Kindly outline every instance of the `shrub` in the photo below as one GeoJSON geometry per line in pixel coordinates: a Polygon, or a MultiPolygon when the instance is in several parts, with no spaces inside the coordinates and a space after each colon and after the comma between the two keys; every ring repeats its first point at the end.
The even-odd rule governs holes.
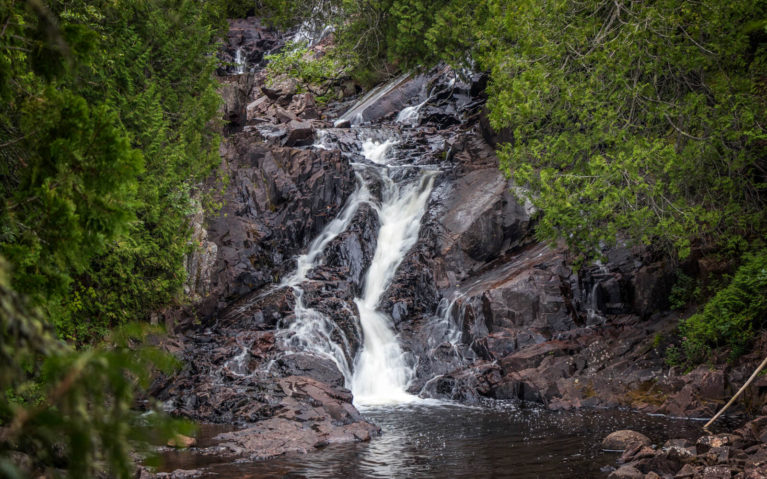
{"type": "Polygon", "coordinates": [[[731,349],[731,357],[735,358],[745,352],[759,330],[764,327],[767,319],[767,248],[754,253],[745,255],[743,262],[728,285],[716,293],[700,312],[683,321],[680,326],[680,332],[683,337],[682,349],[690,362],[702,362],[710,352],[711,348],[723,346],[731,349]]]}

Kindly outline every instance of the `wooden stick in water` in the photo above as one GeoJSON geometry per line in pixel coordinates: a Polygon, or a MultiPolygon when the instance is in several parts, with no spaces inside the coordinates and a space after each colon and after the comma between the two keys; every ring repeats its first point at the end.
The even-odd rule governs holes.
{"type": "Polygon", "coordinates": [[[722,415],[725,411],[742,393],[753,381],[761,370],[767,365],[767,356],[762,362],[756,369],[747,381],[720,411],[704,425],[703,429],[708,431],[708,427],[722,415]]]}

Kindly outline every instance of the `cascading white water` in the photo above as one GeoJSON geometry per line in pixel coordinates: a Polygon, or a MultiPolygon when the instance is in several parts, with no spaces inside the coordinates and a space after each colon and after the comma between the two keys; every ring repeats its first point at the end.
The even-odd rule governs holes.
{"type": "Polygon", "coordinates": [[[322,232],[312,241],[307,252],[297,258],[297,267],[293,274],[284,279],[283,284],[289,286],[296,286],[306,280],[306,274],[313,268],[318,257],[329,243],[339,235],[344,232],[352,220],[357,210],[361,204],[370,201],[370,192],[362,177],[358,174],[356,178],[358,186],[349,198],[345,207],[341,214],[326,225],[322,232]]]}
{"type": "Polygon", "coordinates": [[[431,100],[431,93],[424,101],[417,105],[413,106],[407,107],[401,110],[397,116],[395,122],[405,124],[412,126],[417,126],[420,119],[420,109],[427,103],[431,100]]]}
{"type": "Polygon", "coordinates": [[[238,47],[235,52],[235,59],[234,57],[235,65],[235,74],[241,74],[245,73],[247,65],[245,60],[242,55],[242,51],[241,47],[238,47]]]}
{"type": "MultiPolygon", "coordinates": [[[[325,227],[321,234],[312,242],[306,254],[298,257],[296,271],[282,282],[283,286],[293,288],[296,297],[295,318],[282,336],[290,350],[306,352],[332,360],[344,376],[346,386],[352,390],[355,406],[392,404],[417,401],[419,397],[406,393],[414,371],[399,343],[389,317],[378,309],[379,303],[406,254],[417,241],[421,221],[433,186],[435,171],[425,171],[415,180],[394,181],[390,175],[395,168],[387,159],[396,141],[390,138],[382,141],[367,139],[361,145],[362,154],[369,161],[379,166],[372,167],[368,164],[352,164],[357,172],[358,186],[340,215],[325,227]],[[332,240],[345,231],[362,203],[368,203],[378,214],[380,225],[375,253],[366,275],[361,297],[354,299],[359,313],[363,344],[352,365],[347,358],[351,348],[345,335],[331,318],[304,304],[301,283],[306,281],[308,272],[317,265],[323,251],[332,240]],[[372,199],[364,177],[370,178],[371,174],[382,186],[380,203],[372,199]],[[360,174],[364,168],[369,175],[360,174]]],[[[350,109],[345,116],[355,117],[363,112],[366,105],[383,95],[405,78],[401,78],[376,92],[372,92],[350,109]]],[[[317,148],[327,149],[327,131],[318,133],[317,148]]]]}
{"type": "Polygon", "coordinates": [[[332,25],[326,25],[319,27],[314,21],[304,21],[299,27],[296,33],[289,42],[295,45],[302,46],[310,48],[316,45],[331,33],[335,31],[335,27],[332,25]]]}
{"type": "Polygon", "coordinates": [[[300,286],[306,279],[307,273],[315,267],[321,254],[329,243],[347,229],[360,205],[370,201],[370,193],[361,176],[357,175],[357,188],[348,199],[345,207],[339,216],[332,220],[312,242],[307,252],[297,258],[296,270],[282,281],[281,287],[290,287],[294,290],[296,301],[294,309],[295,319],[282,334],[282,338],[292,350],[311,353],[332,360],[343,375],[348,384],[351,379],[351,365],[345,354],[351,349],[344,334],[332,320],[319,311],[305,306],[303,298],[304,292],[300,286]],[[343,344],[338,344],[333,338],[341,338],[343,344]]]}
{"type": "Polygon", "coordinates": [[[397,184],[387,176],[383,177],[385,181],[382,203],[377,209],[381,224],[375,254],[366,276],[363,296],[355,300],[358,307],[364,338],[363,346],[356,360],[351,385],[355,405],[362,406],[411,402],[419,398],[405,392],[413,376],[413,372],[399,343],[387,316],[377,309],[380,301],[405,255],[417,240],[420,224],[433,184],[434,175],[426,172],[418,182],[404,186],[397,184]]]}
{"type": "Polygon", "coordinates": [[[396,141],[390,139],[380,142],[370,139],[363,141],[362,148],[362,153],[367,159],[377,164],[386,164],[386,158],[389,151],[396,143],[396,141]]]}

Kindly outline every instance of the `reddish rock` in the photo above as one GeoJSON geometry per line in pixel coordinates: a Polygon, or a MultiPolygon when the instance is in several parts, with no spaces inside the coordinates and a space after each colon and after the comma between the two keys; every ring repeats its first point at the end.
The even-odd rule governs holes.
{"type": "Polygon", "coordinates": [[[709,466],[704,468],[702,476],[702,479],[731,479],[732,475],[729,467],[725,466],[709,466]]]}
{"type": "Polygon", "coordinates": [[[648,437],[635,431],[629,430],[620,430],[612,433],[603,439],[602,444],[602,448],[608,450],[625,450],[630,447],[640,444],[644,446],[650,446],[652,443],[648,437]]]}
{"type": "Polygon", "coordinates": [[[626,447],[620,459],[620,462],[628,463],[629,462],[636,461],[653,457],[656,455],[656,451],[650,447],[640,442],[630,442],[624,447],[626,447]]]}
{"type": "Polygon", "coordinates": [[[304,121],[292,120],[287,124],[288,132],[283,145],[290,146],[304,146],[312,144],[314,140],[314,130],[311,123],[304,121]]]}
{"type": "Polygon", "coordinates": [[[689,479],[694,478],[701,470],[702,472],[702,467],[695,467],[690,464],[685,464],[677,473],[674,477],[676,479],[689,479]]]}
{"type": "Polygon", "coordinates": [[[718,434],[714,435],[702,436],[697,440],[696,445],[697,454],[703,454],[707,452],[712,448],[719,448],[730,445],[737,439],[737,436],[730,434],[718,434]]]}
{"type": "Polygon", "coordinates": [[[619,468],[608,475],[608,479],[643,479],[646,475],[634,467],[630,465],[624,465],[619,468]]]}
{"type": "Polygon", "coordinates": [[[573,349],[573,344],[569,342],[555,340],[534,345],[512,354],[502,359],[500,364],[505,371],[517,371],[532,368],[538,366],[543,359],[550,355],[564,355],[573,349]]]}

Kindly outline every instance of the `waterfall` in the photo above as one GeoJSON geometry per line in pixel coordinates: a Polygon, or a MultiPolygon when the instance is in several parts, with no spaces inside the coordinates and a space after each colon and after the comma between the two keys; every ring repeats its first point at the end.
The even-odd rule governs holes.
{"type": "Polygon", "coordinates": [[[386,177],[386,186],[378,212],[381,225],[375,254],[366,276],[363,295],[355,300],[358,307],[364,339],[363,347],[356,360],[351,385],[355,405],[372,405],[408,402],[418,399],[405,392],[414,374],[399,343],[387,316],[377,308],[381,298],[388,287],[398,267],[409,250],[417,241],[420,224],[433,185],[434,175],[427,173],[422,175],[419,181],[409,185],[401,186],[386,177]]]}
{"type": "Polygon", "coordinates": [[[388,139],[382,142],[380,142],[370,139],[363,141],[362,148],[362,152],[364,157],[377,164],[385,164],[386,158],[389,151],[396,143],[394,140],[388,139]]]}
{"type": "MultiPolygon", "coordinates": [[[[434,98],[438,92],[436,90],[438,86],[434,86],[431,91],[429,91],[424,100],[420,103],[416,105],[403,108],[398,114],[395,120],[398,123],[408,125],[412,127],[418,126],[420,119],[420,109],[434,98]]],[[[455,83],[455,78],[452,78],[448,84],[447,88],[452,88],[455,83]]]]}
{"type": "Polygon", "coordinates": [[[360,205],[370,200],[370,193],[361,176],[357,175],[357,187],[348,200],[340,215],[331,221],[311,243],[307,252],[298,257],[295,271],[283,280],[281,286],[293,288],[296,300],[294,311],[295,319],[286,330],[281,332],[281,339],[288,345],[287,351],[292,350],[311,353],[331,360],[343,375],[347,384],[351,381],[351,365],[347,354],[351,349],[344,334],[332,320],[319,311],[305,306],[303,298],[304,292],[300,285],[306,280],[307,273],[316,266],[321,254],[330,242],[346,230],[354,217],[360,205]],[[343,344],[337,344],[332,337],[342,338],[343,344]]]}
{"type": "Polygon", "coordinates": [[[245,73],[247,65],[245,60],[242,55],[242,48],[238,47],[235,52],[235,56],[234,60],[235,64],[235,74],[241,74],[245,73]]]}
{"type": "Polygon", "coordinates": [[[426,99],[422,102],[417,105],[407,107],[401,110],[398,114],[395,121],[398,123],[405,124],[414,127],[418,125],[420,118],[420,109],[429,102],[432,98],[432,92],[430,92],[426,99]]]}
{"type": "MultiPolygon", "coordinates": [[[[308,353],[332,360],[344,376],[346,385],[353,393],[355,406],[395,404],[420,400],[406,391],[415,374],[406,352],[401,348],[390,318],[378,308],[382,297],[391,283],[400,264],[417,241],[422,217],[432,190],[436,172],[421,169],[417,176],[396,174],[404,165],[396,165],[391,153],[398,141],[392,138],[377,140],[370,138],[360,142],[361,153],[371,163],[351,163],[357,172],[358,186],[339,216],[326,226],[319,236],[313,240],[306,253],[298,257],[295,272],[283,280],[282,286],[293,288],[295,295],[294,321],[280,334],[289,350],[308,353]],[[307,278],[308,272],[319,264],[326,246],[348,228],[362,203],[368,203],[378,216],[380,224],[375,252],[363,282],[361,295],[354,300],[359,313],[362,343],[356,358],[351,358],[350,342],[333,320],[321,312],[306,306],[301,285],[307,278]],[[381,185],[380,201],[372,197],[368,180],[381,185]]],[[[355,119],[354,124],[361,123],[366,106],[378,100],[407,77],[403,76],[367,95],[342,116],[355,119]]],[[[328,149],[328,131],[319,131],[315,148],[328,149]]]]}

